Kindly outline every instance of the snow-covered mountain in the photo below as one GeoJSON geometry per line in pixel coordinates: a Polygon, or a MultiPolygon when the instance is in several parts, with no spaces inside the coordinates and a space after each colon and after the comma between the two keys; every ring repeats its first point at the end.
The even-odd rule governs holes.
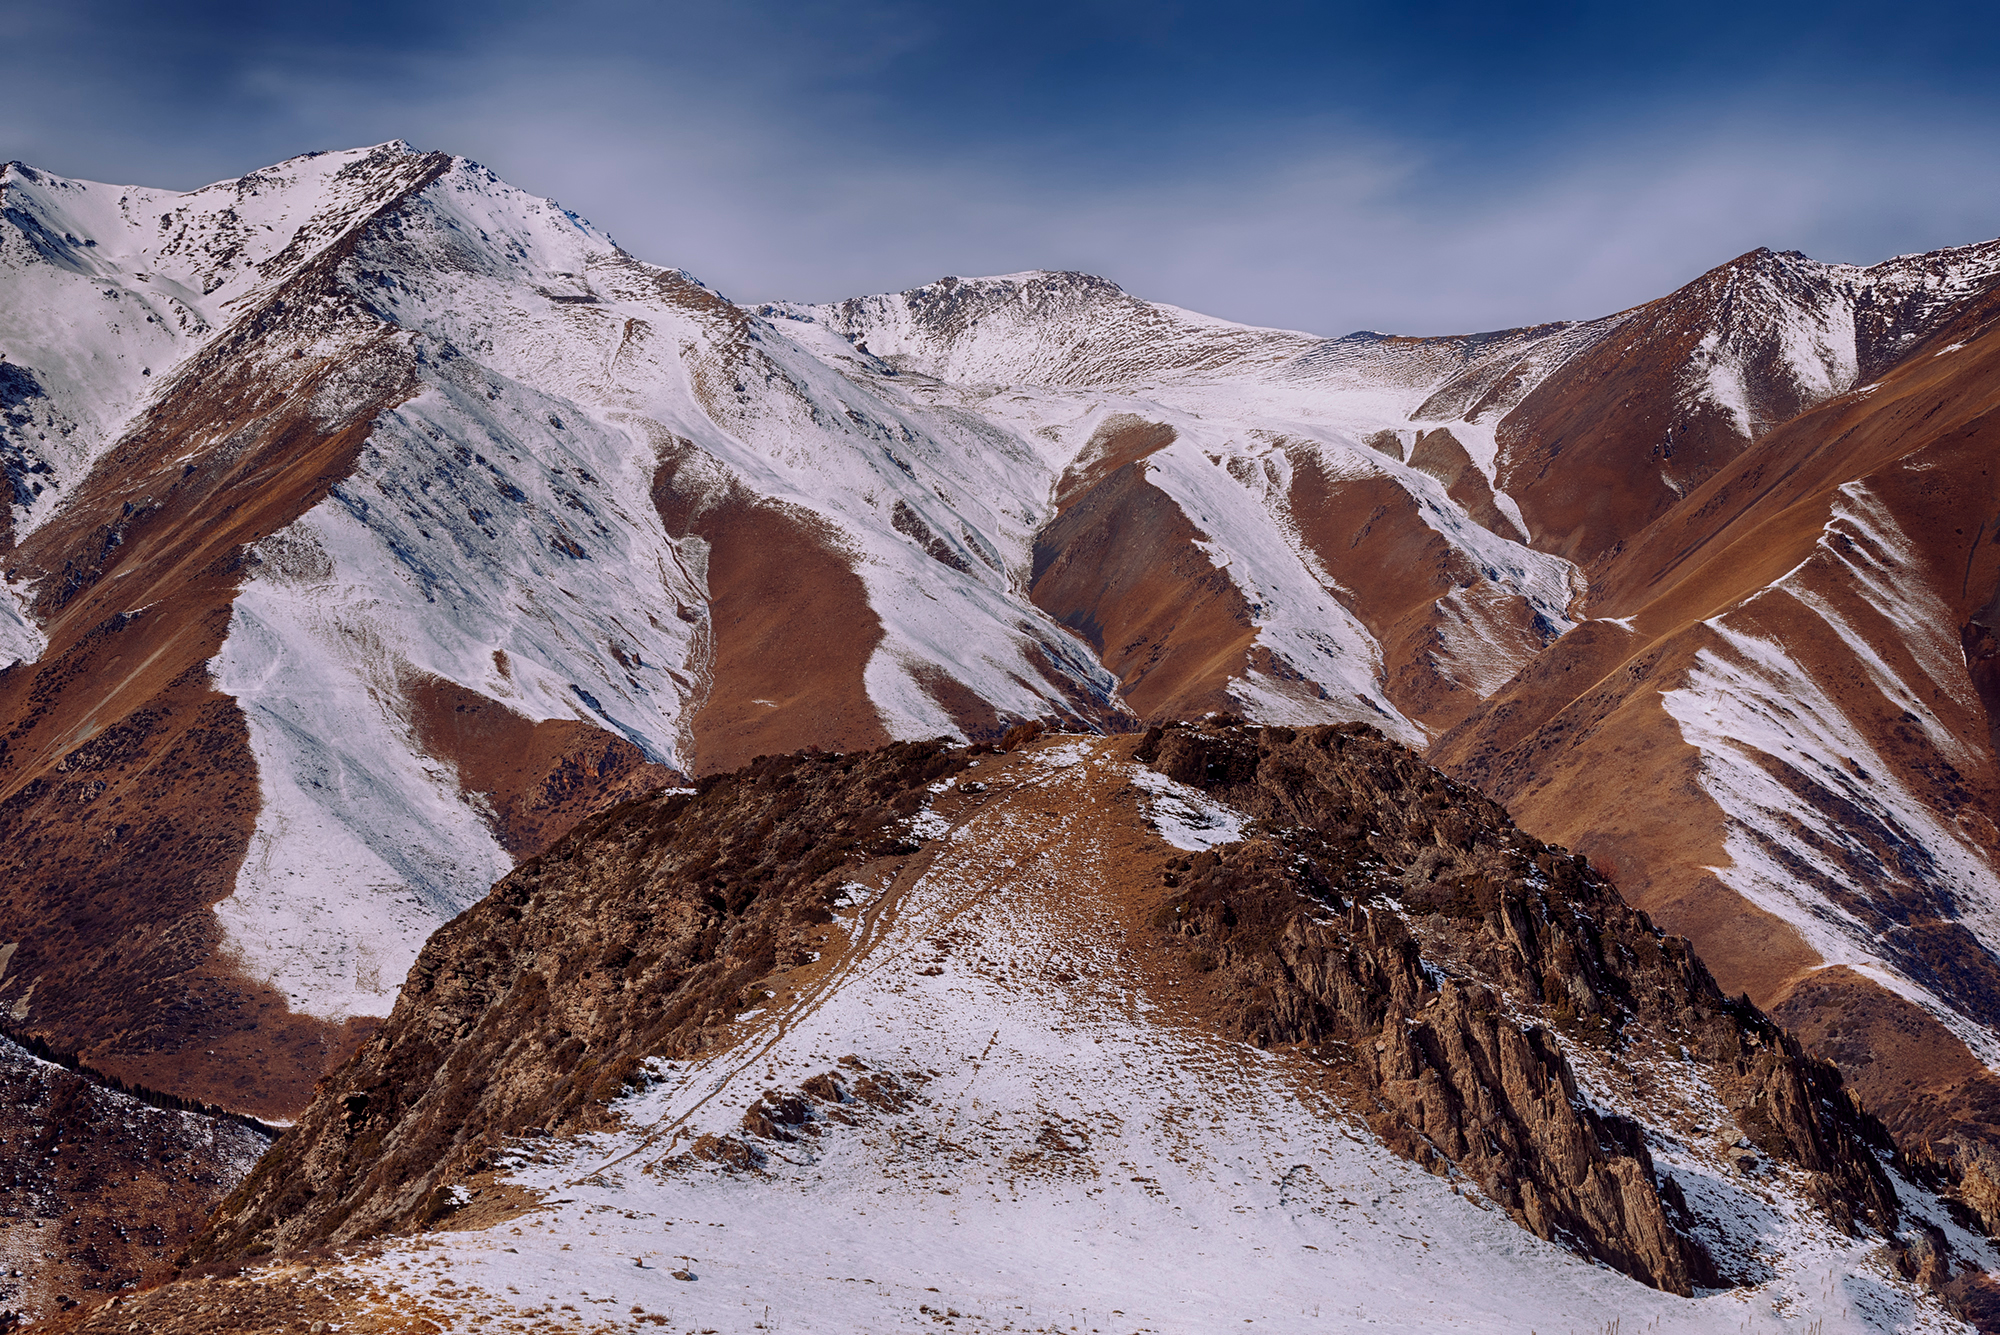
{"type": "Polygon", "coordinates": [[[1746,990],[1845,1065],[1861,1096],[1910,1142],[1930,1144],[1976,1181],[1998,1170],[1985,1120],[2000,1103],[1994,1072],[2000,955],[1995,718],[1992,625],[2000,562],[1990,538],[1996,499],[1993,471],[1994,300],[1990,281],[1890,367],[1769,431],[1601,562],[1587,620],[1433,747],[1433,757],[1509,802],[1523,821],[1614,869],[1627,895],[1697,941],[1726,987],[1746,990]]]}
{"type": "Polygon", "coordinates": [[[56,931],[24,932],[5,1004],[106,1066],[158,1079],[244,1034],[254,1006],[293,1035],[284,1058],[253,1042],[261,1076],[207,1089],[278,1113],[316,1069],[316,1024],[381,1014],[422,938],[584,809],[621,791],[807,743],[845,749],[902,735],[992,736],[1025,717],[1119,729],[1153,716],[1231,707],[1300,722],[1367,718],[1411,742],[1458,714],[1561,630],[1576,587],[1567,566],[1497,533],[1482,459],[1445,446],[1407,464],[1382,444],[1438,379],[1491,351],[1479,339],[1408,345],[1254,330],[1138,301],[1102,281],[1062,273],[944,285],[839,311],[735,307],[685,273],[639,262],[574,214],[514,190],[474,163],[393,145],[300,159],[184,197],[74,182],[15,165],[6,174],[7,448],[17,486],[7,571],[16,600],[8,789],[19,869],[56,931]],[[1369,589],[1370,569],[1415,555],[1430,565],[1389,599],[1369,589]],[[869,313],[893,310],[902,331],[869,351],[869,313]],[[1380,538],[1356,547],[1343,527],[1365,503],[1380,538]],[[157,763],[177,737],[200,759],[157,763]]]}
{"type": "Polygon", "coordinates": [[[993,738],[1025,718],[1107,733],[1218,710],[1288,725],[1364,720],[1505,798],[1524,822],[1613,868],[1625,893],[1840,1061],[1865,1097],[2000,1219],[1996,1060],[2000,837],[1991,404],[1999,241],[1856,268],[1756,250],[1645,306],[1584,322],[1432,338],[1258,330],[1143,300],[1098,277],[1056,271],[961,279],[824,306],[737,306],[690,275],[632,257],[585,220],[465,160],[397,144],[307,157],[187,194],[66,180],[14,163],[0,175],[0,453],[10,484],[0,623],[0,825],[7,833],[0,1011],[106,1071],[273,1116],[296,1114],[318,1075],[384,1016],[425,938],[580,818],[614,800],[807,746],[845,752],[903,737],[993,738]]]}

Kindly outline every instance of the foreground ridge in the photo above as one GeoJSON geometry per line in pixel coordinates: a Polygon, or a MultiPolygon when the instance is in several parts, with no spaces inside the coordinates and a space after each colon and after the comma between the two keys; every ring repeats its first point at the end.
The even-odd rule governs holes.
{"type": "Polygon", "coordinates": [[[427,945],[388,1023],[323,1085],[314,1105],[219,1212],[189,1259],[241,1279],[184,1282],[129,1300],[81,1328],[180,1330],[198,1306],[227,1301],[241,1331],[274,1329],[335,1302],[358,1322],[425,1319],[449,1330],[556,1322],[583,1295],[671,1323],[750,1330],[771,1308],[797,1329],[871,1329],[952,1312],[995,1329],[1067,1329],[1085,1304],[1145,1329],[1308,1314],[1331,1302],[1357,1321],[1419,1305],[1443,1327],[1518,1329],[1523,1291],[1545,1322],[1645,1311],[1666,1329],[1704,1329],[1736,1292],[1852,1330],[1950,1324],[1935,1295],[1993,1259],[1924,1189],[1896,1177],[1883,1134],[1756,1009],[1724,998],[1685,943],[1659,934],[1587,865],[1514,829],[1503,811],[1364,726],[1254,729],[1225,718],[1118,739],[1047,738],[1010,753],[916,742],[862,754],[797,753],[607,811],[516,871],[427,945]],[[1057,1235],[1079,1254],[1038,1250],[1057,1235]]]}

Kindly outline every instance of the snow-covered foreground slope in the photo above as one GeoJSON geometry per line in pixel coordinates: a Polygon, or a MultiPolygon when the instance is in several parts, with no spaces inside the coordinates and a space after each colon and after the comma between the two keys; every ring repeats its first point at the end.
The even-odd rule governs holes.
{"type": "MultiPolygon", "coordinates": [[[[1336,1094],[1331,1069],[1301,1051],[1271,1052],[1224,1039],[1198,1017],[1199,973],[1177,978],[1142,967],[1148,948],[1104,866],[1164,837],[1190,850],[1239,836],[1244,817],[1132,765],[1120,749],[1072,740],[977,769],[990,794],[916,819],[934,850],[923,873],[852,882],[816,961],[768,979],[768,1006],[740,1016],[718,1048],[692,1061],[647,1063],[650,1088],[619,1101],[619,1132],[515,1140],[494,1171],[452,1191],[459,1210],[441,1230],[308,1271],[282,1265],[228,1291],[242,1331],[276,1328],[268,1313],[338,1309],[348,1322],[427,1321],[445,1331],[505,1330],[868,1331],[926,1328],[1056,1331],[1360,1330],[1944,1331],[1963,1327],[1884,1263],[1878,1239],[1842,1237],[1783,1165],[1737,1168],[1727,1118],[1695,1067],[1676,1059],[1651,1072],[1666,1088],[1642,1107],[1613,1089],[1632,1072],[1586,1065],[1587,1099],[1647,1121],[1657,1160],[1677,1178],[1710,1249],[1756,1276],[1747,1286],[1681,1298],[1656,1291],[1529,1235],[1463,1176],[1428,1173],[1394,1155],[1336,1094]],[[1676,1139],[1664,1126],[1684,1105],[1718,1134],[1676,1139]]],[[[1988,1256],[1924,1191],[1898,1183],[1911,1222],[1935,1222],[1963,1258],[1988,1256]]],[[[177,1331],[171,1315],[219,1292],[197,1285],[137,1309],[152,1330],[177,1331]]]]}

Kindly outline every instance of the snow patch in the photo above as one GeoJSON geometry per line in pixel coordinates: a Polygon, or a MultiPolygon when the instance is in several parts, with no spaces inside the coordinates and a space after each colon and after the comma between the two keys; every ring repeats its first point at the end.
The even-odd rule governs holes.
{"type": "Polygon", "coordinates": [[[1153,770],[1135,766],[1130,779],[1134,786],[1151,795],[1144,809],[1162,840],[1174,847],[1194,852],[1241,841],[1249,818],[1193,788],[1177,782],[1153,770]]]}

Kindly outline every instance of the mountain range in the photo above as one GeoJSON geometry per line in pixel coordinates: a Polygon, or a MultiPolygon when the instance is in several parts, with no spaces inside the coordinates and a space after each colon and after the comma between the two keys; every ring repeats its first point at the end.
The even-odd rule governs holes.
{"type": "MultiPolygon", "coordinates": [[[[786,755],[844,756],[941,737],[962,766],[999,743],[1106,813],[1051,878],[1169,853],[1104,853],[1115,798],[1161,827],[1153,774],[1234,832],[1346,829],[1296,792],[1135,755],[1140,736],[1311,737],[1368,737],[1529,834],[1507,871],[1434,832],[1374,857],[1400,886],[1383,909],[1359,883],[1320,901],[1348,939],[1378,941],[1376,918],[1457,920],[1419,887],[1456,883],[1504,939],[1501,884],[1536,885],[1536,857],[1591,869],[1561,903],[1630,942],[1686,939],[1700,963],[1673,985],[1734,1027],[1701,1060],[1737,1064],[1750,1039],[1845,1112],[1769,1158],[1843,1183],[1779,1211],[1893,1239],[1935,1215],[1880,1284],[1946,1292],[1927,1247],[1977,1271],[2000,1214],[2000,767],[2000,500],[1993,475],[2000,241],[1854,267],[1759,249],[1651,303],[1598,319],[1462,336],[1312,335],[1209,319],[1072,272],[955,279],[829,305],[740,305],[466,160],[395,144],[308,156],[187,194],[69,180],[15,162],[0,173],[0,456],[9,482],[0,603],[0,1019],[113,1080],[289,1124],[273,1155],[321,1154],[352,1096],[437,1016],[409,985],[551,857],[617,859],[589,841],[694,837],[618,830],[786,755]],[[1878,1150],[1906,1214],[1853,1208],[1878,1150]],[[1027,724],[1097,742],[1026,744],[1027,724]]],[[[1569,1074],[1576,1101],[1640,1129],[1575,1133],[1624,1150],[1646,1190],[1550,1213],[1454,1165],[1509,1225],[1671,1291],[1780,1294],[1831,1321],[1836,1305],[1745,1266],[1760,1244],[1671,1201],[1672,1119],[1569,1074]],[[1632,1208],[1664,1220],[1648,1235],[1572,1219],[1632,1208]]],[[[755,1028],[685,1015],[567,1114],[555,1161],[622,1132],[587,1109],[683,1096],[755,1028]]],[[[392,1233],[463,1215],[460,1182],[522,1166],[518,1108],[411,1199],[338,1196],[392,1233]]],[[[225,1206],[191,1265],[359,1238],[252,1192],[257,1210],[225,1206]]],[[[1201,1041],[1296,1053],[1384,1031],[1382,1009],[1260,1028],[1204,1009],[1201,1041]]],[[[1506,968],[1418,925],[1411,984],[1384,990],[1410,1018],[1449,993],[1425,968],[1519,997],[1506,968]]],[[[814,1076],[919,1108],[940,1072],[854,1046],[814,1076]]],[[[1615,1012],[1667,1043],[1620,965],[1616,1007],[1596,973],[1557,1024],[1554,992],[1513,1013],[1524,1036],[1615,1012]]],[[[1334,1102],[1394,1162],[1425,1161],[1367,1102],[1410,1071],[1359,1075],[1334,1102]]],[[[1205,952],[1244,998],[1303,967],[1260,944],[1250,965],[1205,952]]],[[[1068,1008],[1124,968],[1108,937],[1059,986],[1068,1008]]],[[[1066,1069],[1022,1039],[996,1107],[1066,1069]]],[[[749,1003],[768,963],[751,950],[717,1008],[749,1003]]],[[[1015,933],[1081,952],[1046,906],[1015,933]]],[[[786,891],[812,895],[862,877],[840,862],[786,891]]],[[[1326,869],[1368,860],[1314,846],[1286,853],[1326,869]]],[[[895,838],[949,852],[960,822],[895,838]]],[[[1169,976],[1132,967],[1142,1016],[1169,976]]],[[[610,891],[570,888],[572,919],[610,891]]],[[[922,823],[946,788],[895,814],[922,823]]],[[[1003,986],[964,1020],[1015,1004],[1003,986]]],[[[503,1043],[478,1081],[513,1070],[503,1043]]],[[[1981,1321],[1978,1288],[1947,1295],[1981,1321]]],[[[393,1153],[401,1112],[369,1153],[393,1153]]]]}

